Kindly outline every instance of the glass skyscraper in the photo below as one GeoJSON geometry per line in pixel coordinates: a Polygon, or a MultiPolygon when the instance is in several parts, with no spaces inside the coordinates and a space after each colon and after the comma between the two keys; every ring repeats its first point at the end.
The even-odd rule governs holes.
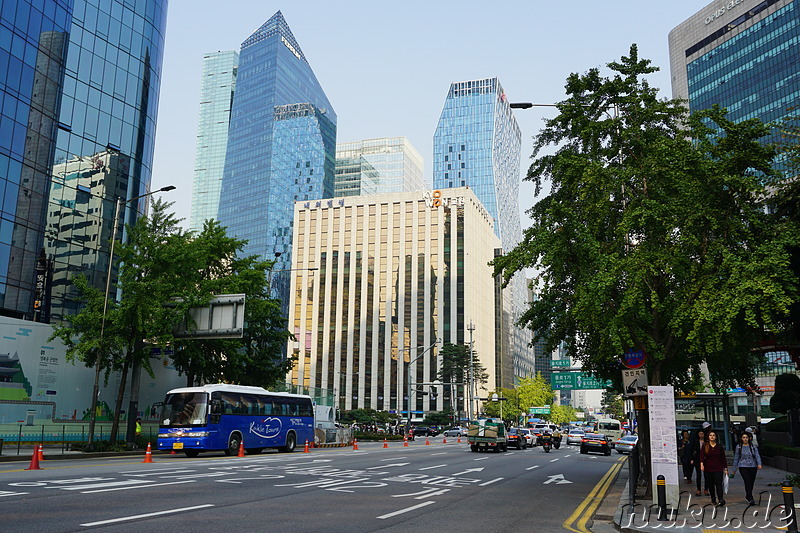
{"type": "Polygon", "coordinates": [[[217,219],[221,185],[224,168],[231,110],[234,94],[239,58],[238,51],[223,51],[204,55],[203,60],[200,106],[196,147],[195,166],[189,230],[200,232],[206,220],[217,219]]]}
{"type": "MultiPolygon", "coordinates": [[[[0,2],[0,222],[0,314],[46,322],[75,312],[79,306],[70,281],[74,274],[84,273],[96,287],[105,287],[109,245],[116,197],[130,198],[147,192],[150,180],[167,7],[167,0],[54,0],[42,1],[18,0],[0,2]]],[[[134,221],[136,212],[143,212],[145,199],[138,205],[130,205],[120,223],[134,221]]]]}
{"type": "Polygon", "coordinates": [[[341,197],[385,193],[421,191],[427,188],[423,175],[423,161],[421,156],[411,143],[405,137],[377,138],[354,142],[337,144],[336,157],[335,197],[341,197]]]}
{"type": "MultiPolygon", "coordinates": [[[[218,218],[233,236],[248,241],[244,253],[260,255],[265,260],[278,259],[274,268],[273,285],[279,285],[280,272],[291,269],[291,245],[293,208],[295,200],[313,200],[332,197],[334,188],[336,116],[301,49],[281,13],[277,12],[242,44],[230,123],[218,218]]],[[[288,294],[272,292],[284,301],[288,301],[288,294]]]]}
{"type": "Polygon", "coordinates": [[[800,102],[800,64],[797,60],[797,51],[800,46],[800,4],[794,0],[751,0],[721,4],[717,2],[711,3],[670,32],[669,39],[673,97],[687,99],[691,110],[703,110],[717,104],[728,109],[730,119],[736,122],[756,117],[767,123],[793,113],[789,108],[800,102]]]}
{"type": "MultiPolygon", "coordinates": [[[[498,78],[482,79],[451,83],[434,136],[433,187],[439,189],[466,186],[473,190],[494,220],[494,229],[503,247],[495,252],[509,251],[521,241],[522,236],[519,203],[521,133],[498,78]]],[[[528,346],[529,335],[516,326],[528,297],[523,274],[519,273],[511,281],[506,290],[496,290],[496,366],[497,386],[510,387],[515,376],[525,377],[534,365],[533,355],[528,346]]],[[[494,283],[493,279],[487,279],[485,283],[494,283]]]]}

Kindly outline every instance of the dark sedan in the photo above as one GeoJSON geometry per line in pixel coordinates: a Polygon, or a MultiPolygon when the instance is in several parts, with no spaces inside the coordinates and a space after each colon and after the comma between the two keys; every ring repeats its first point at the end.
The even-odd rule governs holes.
{"type": "Polygon", "coordinates": [[[525,436],[516,428],[508,429],[507,438],[507,447],[514,447],[519,450],[524,449],[527,445],[527,440],[525,436]]]}
{"type": "Polygon", "coordinates": [[[588,433],[583,436],[580,447],[580,454],[586,454],[590,452],[597,452],[602,453],[607,456],[611,455],[611,445],[609,440],[605,435],[601,434],[588,433]]]}
{"type": "Polygon", "coordinates": [[[439,433],[436,428],[425,426],[415,426],[414,429],[414,435],[417,436],[436,437],[439,433]]]}

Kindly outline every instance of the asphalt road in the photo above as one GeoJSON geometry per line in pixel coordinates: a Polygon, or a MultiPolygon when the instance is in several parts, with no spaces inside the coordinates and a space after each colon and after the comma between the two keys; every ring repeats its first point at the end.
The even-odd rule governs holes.
{"type": "Polygon", "coordinates": [[[374,531],[519,532],[564,530],[565,519],[589,512],[592,491],[621,456],[580,455],[576,447],[564,446],[547,454],[540,448],[502,453],[471,453],[467,445],[436,437],[427,446],[421,438],[408,447],[392,442],[386,450],[381,443],[359,443],[359,448],[316,449],[306,453],[283,454],[272,452],[241,458],[207,454],[191,460],[182,456],[154,454],[152,465],[133,457],[45,461],[40,471],[24,471],[29,462],[0,463],[0,529],[5,533],[43,533],[93,530],[151,532],[180,531],[187,528],[214,531],[370,532],[374,531]]]}

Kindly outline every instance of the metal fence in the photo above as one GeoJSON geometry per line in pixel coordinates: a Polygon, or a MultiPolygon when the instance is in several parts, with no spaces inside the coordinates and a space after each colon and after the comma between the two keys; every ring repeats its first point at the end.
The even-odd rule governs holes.
{"type": "MultiPolygon", "coordinates": [[[[60,449],[62,454],[70,450],[73,444],[85,443],[88,439],[89,423],[76,423],[62,424],[53,423],[41,425],[7,424],[0,425],[0,455],[22,455],[21,448],[29,448],[34,445],[43,444],[48,450],[55,451],[60,449]]],[[[110,439],[111,433],[111,424],[96,423],[94,441],[106,441],[110,439]]],[[[144,424],[142,431],[143,436],[152,439],[157,439],[157,427],[144,424]]],[[[124,439],[126,426],[123,422],[118,431],[117,439],[124,439]]]]}

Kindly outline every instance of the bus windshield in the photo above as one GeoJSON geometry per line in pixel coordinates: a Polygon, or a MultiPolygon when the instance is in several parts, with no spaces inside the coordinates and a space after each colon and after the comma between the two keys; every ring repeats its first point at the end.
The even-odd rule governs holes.
{"type": "Polygon", "coordinates": [[[208,412],[208,395],[203,392],[187,392],[185,393],[176,393],[167,395],[162,409],[161,422],[161,427],[177,427],[198,426],[206,424],[206,416],[208,412]]]}

